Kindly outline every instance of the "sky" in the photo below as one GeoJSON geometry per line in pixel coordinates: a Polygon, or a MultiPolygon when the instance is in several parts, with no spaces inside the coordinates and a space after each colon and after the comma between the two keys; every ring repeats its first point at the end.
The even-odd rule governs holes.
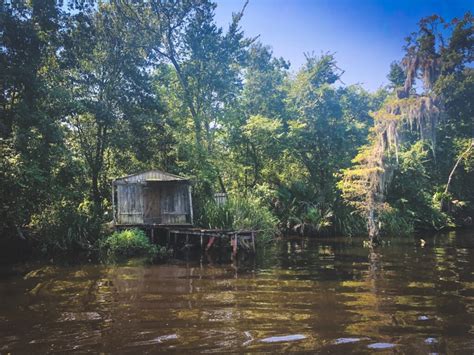
{"type": "MultiPolygon", "coordinates": [[[[305,61],[304,53],[313,53],[317,55],[328,52],[334,53],[339,67],[345,71],[341,81],[348,85],[357,83],[372,91],[387,83],[386,77],[391,61],[402,59],[403,53],[404,38],[417,29],[417,23],[422,17],[437,14],[448,20],[461,16],[468,11],[474,12],[474,0],[394,0],[390,1],[374,0],[250,0],[241,23],[246,36],[253,37],[258,35],[261,42],[272,47],[274,55],[290,61],[292,70],[296,71],[305,61]]],[[[239,12],[246,0],[217,0],[216,21],[218,25],[227,28],[233,12],[239,12]]]]}

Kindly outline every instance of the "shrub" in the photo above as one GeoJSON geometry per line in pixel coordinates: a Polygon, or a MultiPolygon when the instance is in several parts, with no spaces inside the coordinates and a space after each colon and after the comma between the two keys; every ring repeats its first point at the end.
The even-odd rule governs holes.
{"type": "Polygon", "coordinates": [[[259,240],[269,241],[277,231],[277,220],[266,206],[262,202],[258,197],[252,196],[243,197],[241,196],[234,196],[229,198],[225,204],[219,205],[213,200],[208,201],[204,206],[200,222],[203,227],[210,228],[241,230],[259,230],[259,240]]]}
{"type": "Polygon", "coordinates": [[[117,258],[126,257],[124,258],[133,257],[147,257],[154,258],[160,251],[157,246],[153,245],[149,240],[145,233],[141,230],[135,229],[130,229],[114,233],[101,240],[99,246],[102,254],[108,257],[117,258]]]}
{"type": "Polygon", "coordinates": [[[414,222],[412,218],[406,216],[397,209],[392,207],[388,207],[380,214],[381,229],[382,233],[389,236],[405,236],[413,234],[414,230],[414,222]]]}
{"type": "Polygon", "coordinates": [[[344,236],[362,236],[367,234],[367,225],[365,220],[358,212],[354,210],[349,206],[343,205],[339,205],[335,214],[335,228],[337,233],[340,233],[344,236]]]}
{"type": "Polygon", "coordinates": [[[321,235],[330,231],[333,226],[333,212],[329,209],[323,211],[321,208],[314,204],[306,201],[300,201],[299,203],[295,204],[291,210],[293,212],[288,219],[287,225],[292,227],[293,231],[298,231],[302,235],[312,235],[319,234],[321,235]]]}
{"type": "Polygon", "coordinates": [[[209,200],[205,202],[205,203],[201,211],[201,217],[198,223],[202,226],[206,228],[213,229],[215,228],[220,229],[232,229],[234,225],[234,218],[232,209],[229,201],[223,205],[219,205],[213,200],[209,200]]]}
{"type": "Polygon", "coordinates": [[[30,223],[35,236],[35,249],[46,255],[51,255],[82,251],[92,251],[95,243],[101,234],[101,225],[100,220],[84,207],[85,203],[76,208],[74,202],[64,199],[55,202],[48,206],[45,206],[41,212],[33,216],[30,223]]]}

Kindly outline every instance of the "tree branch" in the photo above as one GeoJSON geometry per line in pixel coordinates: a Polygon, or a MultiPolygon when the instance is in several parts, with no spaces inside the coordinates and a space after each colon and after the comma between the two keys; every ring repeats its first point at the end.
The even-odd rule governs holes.
{"type": "Polygon", "coordinates": [[[469,146],[466,151],[465,151],[460,155],[455,164],[449,175],[448,179],[444,193],[447,194],[449,189],[450,184],[454,173],[461,161],[468,155],[470,151],[474,146],[474,139],[473,137],[471,143],[469,146]]]}

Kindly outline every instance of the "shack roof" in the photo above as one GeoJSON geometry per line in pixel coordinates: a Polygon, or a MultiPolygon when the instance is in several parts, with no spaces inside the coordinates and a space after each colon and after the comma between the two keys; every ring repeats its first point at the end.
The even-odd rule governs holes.
{"type": "Polygon", "coordinates": [[[114,182],[125,183],[137,183],[141,182],[162,181],[176,181],[189,182],[188,178],[183,177],[169,173],[156,169],[146,171],[129,175],[119,178],[115,179],[114,182]]]}

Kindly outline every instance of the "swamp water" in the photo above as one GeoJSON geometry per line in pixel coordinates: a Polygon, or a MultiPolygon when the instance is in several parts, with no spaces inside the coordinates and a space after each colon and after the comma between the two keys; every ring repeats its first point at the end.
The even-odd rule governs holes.
{"type": "Polygon", "coordinates": [[[89,352],[123,352],[136,353],[165,351],[178,353],[199,352],[261,352],[306,351],[324,353],[400,353],[413,354],[474,352],[474,231],[425,236],[426,243],[422,247],[419,238],[398,238],[372,252],[363,246],[362,240],[344,238],[280,241],[258,253],[256,258],[243,254],[236,260],[216,260],[218,255],[198,256],[162,265],[129,264],[113,266],[95,265],[57,266],[53,265],[33,266],[26,270],[12,267],[0,269],[0,353],[89,352]]]}

